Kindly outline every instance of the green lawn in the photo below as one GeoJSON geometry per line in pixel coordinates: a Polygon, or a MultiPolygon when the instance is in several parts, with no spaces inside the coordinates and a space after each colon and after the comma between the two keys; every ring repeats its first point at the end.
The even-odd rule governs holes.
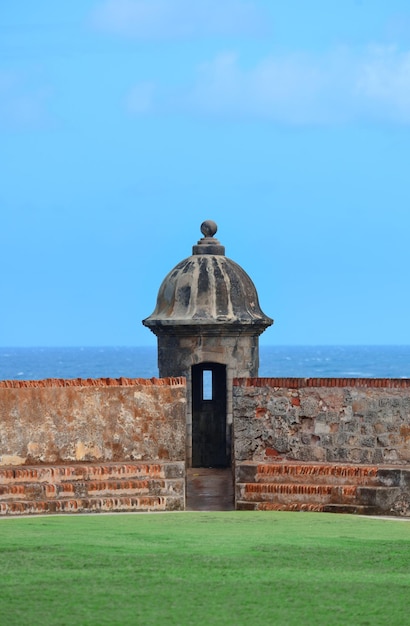
{"type": "Polygon", "coordinates": [[[8,626],[19,625],[164,625],[293,625],[410,625],[410,522],[396,520],[372,519],[326,514],[274,512],[187,513],[46,517],[0,520],[0,623],[8,626]]]}

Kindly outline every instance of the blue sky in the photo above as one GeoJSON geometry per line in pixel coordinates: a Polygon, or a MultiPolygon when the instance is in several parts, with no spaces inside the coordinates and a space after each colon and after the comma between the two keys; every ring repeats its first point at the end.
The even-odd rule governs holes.
{"type": "Polygon", "coordinates": [[[241,264],[255,282],[264,312],[276,320],[260,339],[265,344],[410,344],[409,308],[410,144],[410,4],[402,0],[155,0],[24,0],[0,3],[0,158],[1,270],[0,346],[155,345],[155,338],[140,322],[152,312],[161,280],[176,263],[191,254],[192,245],[201,237],[199,226],[204,219],[215,219],[227,256],[241,264]]]}

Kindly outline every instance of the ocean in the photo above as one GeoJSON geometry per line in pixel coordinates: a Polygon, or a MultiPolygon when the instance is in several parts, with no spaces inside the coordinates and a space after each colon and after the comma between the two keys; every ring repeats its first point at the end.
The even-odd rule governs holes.
{"type": "MultiPolygon", "coordinates": [[[[47,378],[89,378],[110,377],[149,378],[158,376],[156,347],[77,347],[49,348],[0,348],[0,380],[39,380],[47,378]]],[[[264,377],[355,377],[410,378],[410,346],[260,346],[259,376],[264,377]]]]}

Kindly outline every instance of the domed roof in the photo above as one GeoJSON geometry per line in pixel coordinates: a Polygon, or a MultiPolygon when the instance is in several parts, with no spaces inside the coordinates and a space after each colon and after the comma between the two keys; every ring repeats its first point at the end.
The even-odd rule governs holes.
{"type": "Polygon", "coordinates": [[[142,322],[155,333],[161,332],[160,328],[174,326],[222,325],[229,326],[252,326],[253,330],[260,333],[274,321],[265,315],[260,308],[256,288],[247,273],[236,263],[225,256],[225,249],[214,236],[217,230],[216,224],[209,219],[201,224],[201,231],[204,236],[193,248],[193,254],[179,263],[165,278],[160,287],[155,311],[142,322]]]}

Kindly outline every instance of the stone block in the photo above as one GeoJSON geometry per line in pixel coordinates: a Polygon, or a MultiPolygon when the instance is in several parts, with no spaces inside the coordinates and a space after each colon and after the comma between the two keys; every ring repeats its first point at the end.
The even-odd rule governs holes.
{"type": "Polygon", "coordinates": [[[320,411],[320,406],[318,398],[312,396],[308,396],[304,394],[301,398],[300,407],[300,412],[301,416],[306,417],[316,417],[320,411]]]}
{"type": "Polygon", "coordinates": [[[375,437],[365,436],[367,437],[360,437],[359,440],[360,444],[362,447],[375,448],[376,444],[376,440],[375,437]]]}
{"type": "Polygon", "coordinates": [[[384,450],[383,455],[383,462],[388,464],[390,463],[394,463],[392,464],[399,462],[399,456],[396,449],[390,449],[388,448],[384,450]]]}
{"type": "Polygon", "coordinates": [[[392,487],[399,487],[401,483],[402,473],[400,469],[392,468],[379,468],[377,472],[377,477],[380,482],[383,486],[392,487]]]}
{"type": "Polygon", "coordinates": [[[302,417],[300,420],[301,427],[301,431],[302,433],[306,433],[306,432],[310,433],[314,431],[316,432],[316,424],[314,419],[309,417],[302,417]]]}
{"type": "Polygon", "coordinates": [[[251,465],[242,463],[238,465],[236,469],[236,482],[241,483],[254,482],[257,472],[257,465],[255,464],[251,465]]]}
{"type": "MultiPolygon", "coordinates": [[[[326,434],[331,432],[331,428],[330,424],[316,420],[314,422],[314,430],[315,434],[326,434]]],[[[309,418],[304,418],[307,419],[309,418]]]]}
{"type": "Polygon", "coordinates": [[[410,469],[406,468],[408,469],[401,469],[400,472],[400,486],[405,489],[405,490],[410,491],[410,469]]]}

